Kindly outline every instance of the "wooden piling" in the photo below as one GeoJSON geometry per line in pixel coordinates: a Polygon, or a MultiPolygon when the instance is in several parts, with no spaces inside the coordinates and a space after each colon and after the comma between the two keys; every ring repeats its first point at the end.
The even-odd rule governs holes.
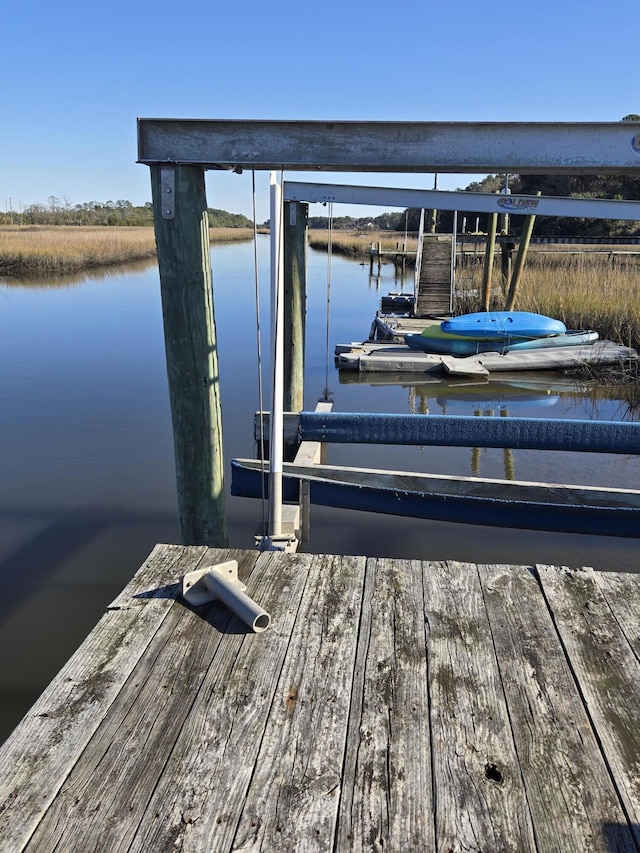
{"type": "MultiPolygon", "coordinates": [[[[522,234],[520,240],[517,254],[506,302],[505,310],[511,311],[514,307],[519,283],[524,265],[536,218],[534,214],[525,218],[522,234]]],[[[540,196],[542,192],[538,191],[536,195],[540,196]]]]}
{"type": "Polygon", "coordinates": [[[507,238],[501,244],[501,268],[503,287],[505,291],[508,287],[511,279],[512,261],[512,254],[515,243],[507,242],[509,235],[505,233],[503,237],[507,238]]]}
{"type": "Polygon", "coordinates": [[[151,165],[151,177],[155,231],[161,288],[167,370],[173,427],[179,516],[183,544],[222,546],[228,545],[224,488],[222,430],[218,361],[209,244],[209,228],[203,168],[195,166],[177,166],[151,165]]]}
{"type": "Polygon", "coordinates": [[[494,213],[489,216],[489,223],[483,272],[482,289],[482,307],[484,311],[489,311],[492,279],[498,214],[494,213]]]}
{"type": "Polygon", "coordinates": [[[304,358],[306,315],[306,249],[307,243],[308,205],[297,202],[285,202],[284,211],[284,277],[285,298],[284,311],[285,325],[284,348],[284,410],[289,411],[301,411],[304,406],[304,358]]]}

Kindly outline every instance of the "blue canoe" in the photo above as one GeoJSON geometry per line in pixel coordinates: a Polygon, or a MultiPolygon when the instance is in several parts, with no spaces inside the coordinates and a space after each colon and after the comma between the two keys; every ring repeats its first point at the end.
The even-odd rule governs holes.
{"type": "Polygon", "coordinates": [[[511,337],[526,338],[535,338],[566,333],[566,326],[562,321],[536,313],[513,311],[495,311],[466,314],[454,317],[441,323],[441,329],[445,332],[465,337],[491,339],[511,337]]]}
{"type": "Polygon", "coordinates": [[[487,352],[503,353],[544,348],[592,345],[600,336],[594,331],[571,330],[561,334],[523,340],[513,340],[507,337],[500,340],[495,340],[449,337],[442,334],[429,336],[422,334],[408,334],[404,336],[406,344],[412,349],[430,353],[461,356],[469,356],[487,352]]]}

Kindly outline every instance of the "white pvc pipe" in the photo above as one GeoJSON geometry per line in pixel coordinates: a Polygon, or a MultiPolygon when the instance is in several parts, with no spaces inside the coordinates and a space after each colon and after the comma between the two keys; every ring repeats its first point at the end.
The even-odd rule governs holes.
{"type": "Polygon", "coordinates": [[[414,291],[413,295],[415,300],[414,304],[414,308],[417,307],[417,299],[419,291],[419,283],[421,271],[423,248],[425,217],[425,211],[422,207],[420,214],[418,238],[417,247],[416,262],[414,270],[414,291]]]}
{"type": "Polygon", "coordinates": [[[457,226],[458,220],[458,212],[457,210],[453,212],[452,246],[450,265],[450,278],[451,282],[450,293],[450,311],[453,311],[453,304],[455,289],[456,267],[457,226]]]}
{"type": "Polygon", "coordinates": [[[269,514],[269,536],[277,537],[282,535],[282,482],[283,460],[283,415],[284,373],[284,327],[283,262],[282,229],[282,191],[275,172],[271,172],[270,180],[271,291],[271,318],[273,375],[270,432],[269,514]]]}
{"type": "Polygon", "coordinates": [[[238,581],[226,574],[213,570],[205,574],[203,578],[204,583],[208,590],[219,599],[237,615],[243,622],[251,627],[254,632],[259,633],[265,630],[269,626],[271,619],[270,615],[240,589],[238,581]]]}

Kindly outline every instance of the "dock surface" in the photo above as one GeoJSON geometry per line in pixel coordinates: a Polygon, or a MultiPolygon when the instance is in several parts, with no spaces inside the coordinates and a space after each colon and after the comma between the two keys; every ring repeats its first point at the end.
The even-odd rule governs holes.
{"type": "Polygon", "coordinates": [[[383,851],[638,851],[640,847],[640,575],[545,567],[522,567],[225,550],[159,545],[0,750],[0,851],[383,851]],[[179,579],[188,571],[234,557],[248,594],[272,614],[271,627],[254,636],[220,602],[192,609],[179,597],[179,579]]]}
{"type": "Polygon", "coordinates": [[[587,364],[601,366],[638,360],[638,352],[633,349],[604,339],[585,346],[564,346],[506,352],[485,352],[470,356],[441,355],[412,349],[405,345],[393,342],[383,343],[368,341],[362,343],[338,344],[335,351],[337,368],[341,370],[351,370],[363,373],[444,373],[454,376],[484,376],[515,371],[576,369],[587,364]]]}

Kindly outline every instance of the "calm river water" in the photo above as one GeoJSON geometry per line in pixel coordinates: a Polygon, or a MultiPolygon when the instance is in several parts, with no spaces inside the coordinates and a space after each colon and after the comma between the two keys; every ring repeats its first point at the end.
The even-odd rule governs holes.
{"type": "MultiPolygon", "coordinates": [[[[64,280],[0,281],[0,571],[4,593],[0,605],[0,741],[6,735],[78,645],[157,542],[179,542],[171,428],[166,380],[158,272],[155,263],[64,280]]],[[[332,261],[329,359],[326,344],[327,256],[310,251],[305,407],[312,409],[328,383],[336,410],[484,414],[614,420],[631,417],[622,401],[595,402],[576,393],[572,382],[557,376],[530,374],[508,383],[465,385],[399,378],[398,384],[372,385],[338,377],[332,354],[335,343],[366,338],[381,294],[400,287],[391,267],[383,267],[382,281],[370,280],[368,266],[337,258],[332,261]]],[[[633,540],[506,530],[380,516],[313,507],[309,551],[516,563],[544,562],[609,569],[636,570],[637,543],[633,540]]],[[[502,450],[331,446],[328,462],[430,472],[638,487],[640,462],[631,458],[502,450]]],[[[253,414],[258,407],[252,243],[213,248],[214,286],[222,390],[224,443],[227,458],[253,455],[253,414]]],[[[234,547],[253,547],[252,532],[262,513],[258,500],[228,498],[230,537],[234,547]]],[[[269,242],[259,237],[261,290],[268,293],[269,242]]],[[[262,328],[268,334],[268,305],[264,301],[262,328]]]]}

